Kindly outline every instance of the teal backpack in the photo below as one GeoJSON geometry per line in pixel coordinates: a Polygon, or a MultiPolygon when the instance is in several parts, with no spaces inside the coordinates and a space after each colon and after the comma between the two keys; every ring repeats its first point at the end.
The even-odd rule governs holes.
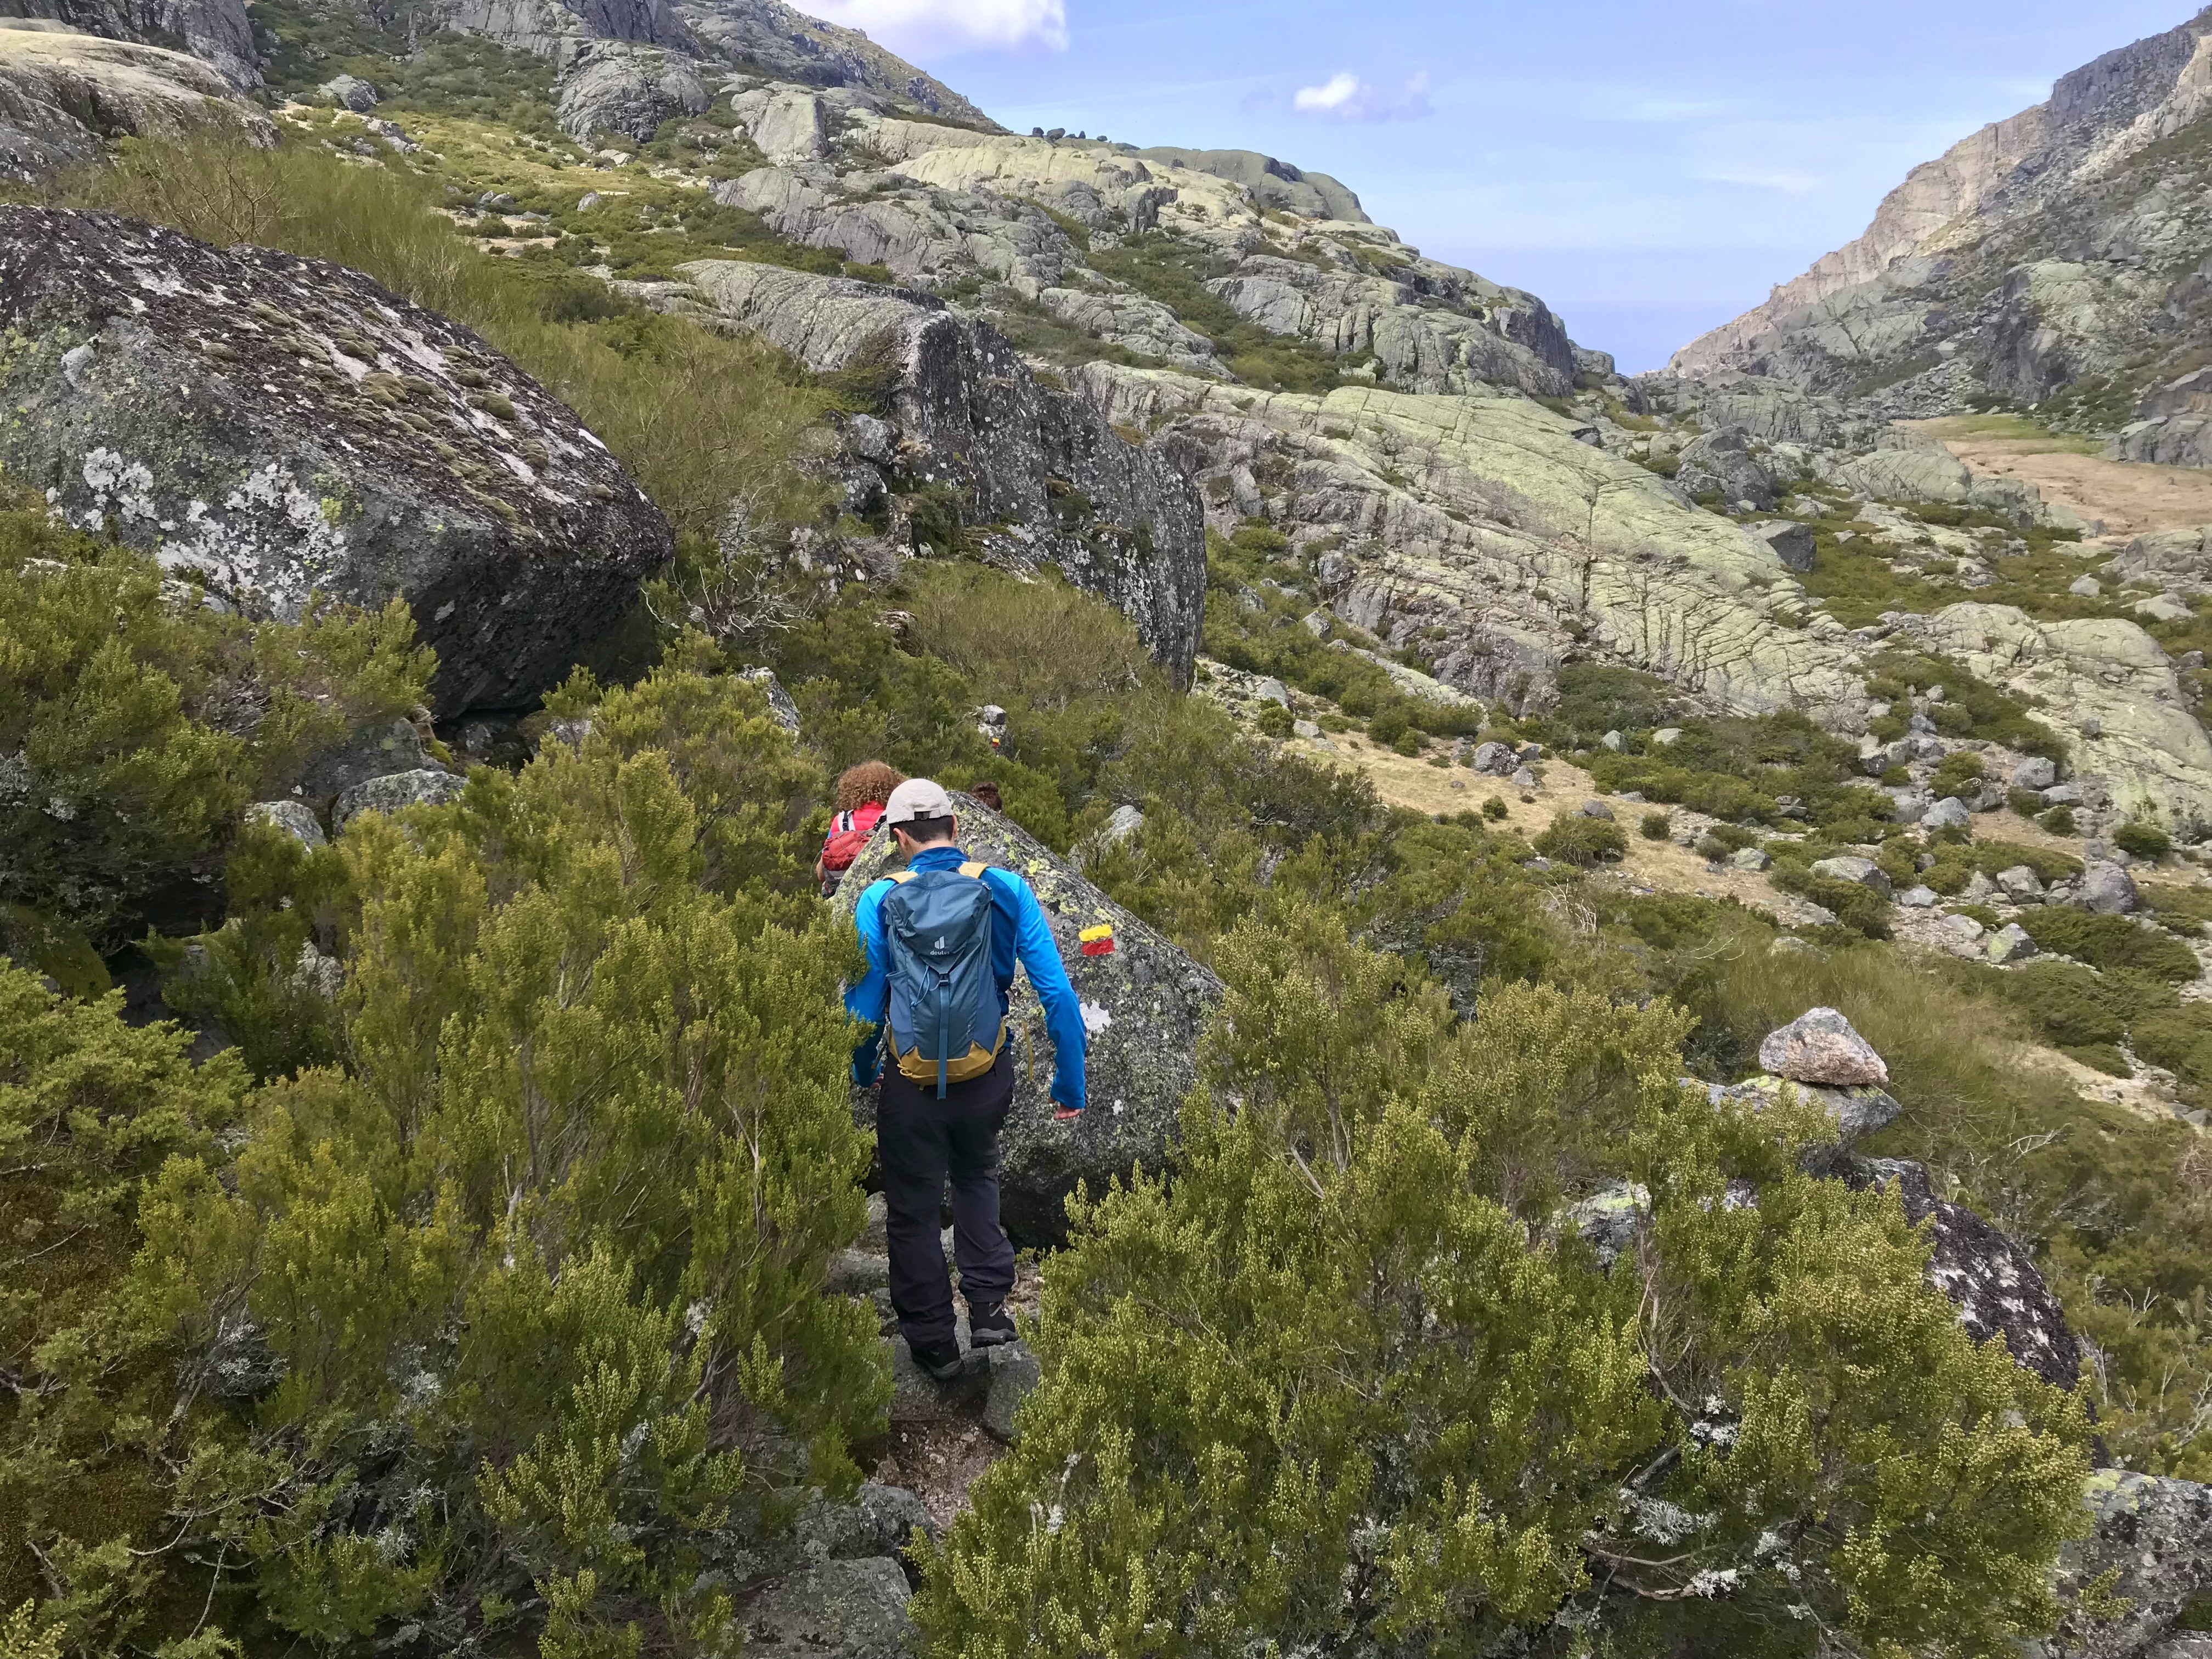
{"type": "Polygon", "coordinates": [[[889,960],[889,1023],[892,1051],[902,1075],[918,1083],[936,1082],[938,1098],[945,1097],[949,1082],[968,1081],[990,1071],[1005,1041],[1005,1028],[992,964],[995,905],[981,863],[968,862],[953,870],[898,872],[881,908],[889,960]]]}

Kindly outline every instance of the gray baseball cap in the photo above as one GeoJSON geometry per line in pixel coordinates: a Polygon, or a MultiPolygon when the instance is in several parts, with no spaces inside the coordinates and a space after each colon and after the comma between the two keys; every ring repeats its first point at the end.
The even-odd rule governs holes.
{"type": "Polygon", "coordinates": [[[884,822],[896,826],[916,820],[952,817],[955,810],[948,793],[934,781],[917,777],[902,782],[893,790],[884,807],[884,822]]]}

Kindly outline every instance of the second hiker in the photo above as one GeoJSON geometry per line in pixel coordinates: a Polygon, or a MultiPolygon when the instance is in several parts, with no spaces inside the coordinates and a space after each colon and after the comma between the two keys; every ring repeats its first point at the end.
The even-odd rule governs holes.
{"type": "Polygon", "coordinates": [[[866,1087],[883,1071],[877,1127],[885,1197],[892,1306],[914,1358],[937,1377],[951,1377],[962,1365],[951,1291],[939,1237],[940,1199],[948,1175],[952,1184],[955,1246],[973,1345],[981,1348],[1013,1340],[1016,1328],[1002,1304],[1014,1285],[1014,1252],[1000,1221],[999,1136],[1012,1099],[1014,1078],[1006,1024],[1016,966],[1025,971],[1042,1005],[1056,1061],[1051,1095],[1064,1119],[1084,1109],[1086,1026],[1042,909],[1020,876],[969,860],[956,842],[957,822],[948,793],[934,781],[918,778],[897,785],[883,811],[908,867],[870,885],[859,897],[854,917],[869,971],[846,995],[847,1010],[869,1027],[852,1060],[854,1083],[866,1087]],[[885,1064],[878,1050],[887,1029],[891,1051],[885,1064]]]}
{"type": "Polygon", "coordinates": [[[843,874],[868,842],[894,789],[903,781],[903,775],[885,763],[868,760],[847,769],[836,780],[833,817],[814,872],[822,893],[826,897],[835,895],[843,874]]]}

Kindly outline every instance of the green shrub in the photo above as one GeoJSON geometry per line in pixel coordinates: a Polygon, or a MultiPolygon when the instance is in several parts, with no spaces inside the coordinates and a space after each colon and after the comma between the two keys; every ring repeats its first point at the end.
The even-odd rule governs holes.
{"type": "Polygon", "coordinates": [[[1972,750],[1958,750],[1945,755],[1938,763],[1931,779],[1931,790],[1939,798],[1965,794],[1971,787],[1984,781],[1984,769],[1981,755],[1972,750]]]}
{"type": "Polygon", "coordinates": [[[1675,1085],[1682,1024],[1666,1005],[1618,1006],[1597,992],[1501,987],[1463,1026],[1386,955],[1359,950],[1316,912],[1288,908],[1223,942],[1228,1000],[1205,1046],[1205,1083],[1184,1111],[1180,1170],[1077,1206],[1073,1247],[1049,1262],[1036,1343],[1046,1381],[1020,1411],[1021,1442],[972,1488],[973,1505],[926,1554],[915,1613],[930,1652],[1226,1653],[1279,1643],[1285,1650],[1484,1650],[1518,1630],[1589,1615],[1591,1563],[1650,1598],[1626,1638],[1634,1647],[1739,1646],[1802,1607],[1856,1648],[1922,1643],[1969,1651],[2051,1626],[2058,1611],[2045,1577],[2061,1542],[2080,1531],[2085,1408],[1962,1333],[1949,1301],[1922,1282],[1926,1249],[1889,1197],[1804,1177],[1793,1162],[1812,1115],[1719,1112],[1675,1085]],[[1623,1181],[1652,1194],[1650,1213],[1619,1212],[1633,1240],[1610,1269],[1556,1216],[1560,1201],[1623,1181]],[[1724,1572],[1733,1593],[1677,1614],[1680,1594],[1724,1572]],[[1657,1296],[1680,1310],[1662,1340],[1638,1310],[1657,1296]],[[1759,1182],[1757,1206],[1720,1201],[1734,1175],[1759,1182]],[[1729,1425],[1728,1450],[1708,1449],[1702,1412],[1729,1425]],[[1883,1536],[1880,1563],[1863,1561],[1846,1540],[1883,1536]],[[1762,1539],[1799,1540],[1779,1562],[1762,1539]]]}
{"type": "Polygon", "coordinates": [[[2021,788],[2012,788],[2008,794],[2008,805],[2013,812],[2024,818],[2035,819],[2045,811],[2044,799],[2039,792],[2021,788]]]}
{"type": "Polygon", "coordinates": [[[1486,799],[1481,809],[1483,817],[1492,821],[1502,821],[1508,818],[1510,809],[1502,796],[1493,794],[1486,799]]]}
{"type": "Polygon", "coordinates": [[[1671,835],[1671,818],[1664,812],[1647,812],[1639,818],[1639,832],[1644,839],[1662,842],[1671,835]]]}
{"type": "Polygon", "coordinates": [[[165,1379],[208,1376],[250,1319],[264,1380],[185,1411],[137,1411],[131,1443],[161,1495],[120,1523],[98,1510],[34,1511],[63,1603],[120,1622],[177,1612],[184,1635],[204,1603],[204,1564],[224,1560],[229,1632],[258,1650],[294,1639],[366,1645],[416,1621],[505,1626],[519,1645],[571,1653],[623,1650],[641,1619],[675,1619],[713,1644],[729,1637],[730,1603],[707,1568],[720,1528],[776,1526],[807,1487],[848,1491],[858,1478],[848,1448],[879,1429],[890,1379],[872,1309],[820,1291],[829,1259],[861,1228],[868,1146],[851,1123],[847,1073],[852,1034],[837,997],[854,947],[822,907],[758,895],[726,861],[784,815],[775,781],[795,761],[755,687],[672,668],[599,703],[582,745],[550,744],[517,775],[480,769],[456,804],[356,821],[336,848],[348,878],[343,1069],[307,1070],[245,1103],[246,1136],[195,1137],[177,1146],[135,1200],[143,1248],[128,1285],[47,1346],[69,1365],[40,1417],[45,1456],[58,1459],[118,1364],[158,1343],[165,1379]],[[151,1565],[119,1579],[85,1550],[115,1547],[117,1532],[151,1565]]]}
{"type": "Polygon", "coordinates": [[[1425,740],[1419,732],[1408,729],[1401,732],[1389,745],[1395,752],[1407,757],[1416,757],[1422,753],[1425,746],[1425,740]]]}
{"type": "Polygon", "coordinates": [[[0,789],[0,945],[52,967],[60,940],[82,968],[57,975],[90,993],[106,988],[96,958],[143,927],[138,913],[153,895],[213,876],[241,807],[285,787],[307,755],[363,723],[412,710],[425,696],[432,658],[412,644],[412,619],[398,599],[379,614],[318,606],[296,623],[251,624],[197,603],[165,598],[163,573],[153,558],[52,526],[41,501],[0,488],[0,614],[9,618],[6,648],[0,650],[0,757],[21,771],[0,789]]]}
{"type": "Polygon", "coordinates": [[[1626,838],[1618,824],[1612,820],[1587,817],[1575,810],[1561,809],[1534,842],[1535,850],[1545,856],[1573,865],[1586,866],[1620,860],[1626,851],[1626,838]]]}
{"type": "Polygon", "coordinates": [[[2124,823],[2112,833],[2113,845],[2133,856],[2152,860],[2162,858],[2172,851],[2172,842],[2166,831],[2155,823],[2144,819],[2135,819],[2124,823]]]}
{"type": "Polygon", "coordinates": [[[2202,937],[2206,924],[2212,921],[2212,889],[2147,883],[2138,884],[2138,896],[2160,925],[2185,938],[2202,937]]]}
{"type": "Polygon", "coordinates": [[[2134,1068],[2120,1048],[2112,1044],[2099,1044],[2082,1047],[2061,1047],[2060,1052],[2089,1068],[2115,1078],[2130,1079],[2135,1075],[2134,1068]]]}
{"type": "Polygon", "coordinates": [[[1270,702],[1261,709],[1256,720],[1257,728],[1266,736],[1278,739],[1286,739],[1291,735],[1294,723],[1291,710],[1279,704],[1270,702]]]}
{"type": "Polygon", "coordinates": [[[2041,814],[2036,820],[2046,831],[2056,836],[2070,836],[2078,833],[2073,808],[2068,805],[2061,804],[2041,814]]]}
{"type": "Polygon", "coordinates": [[[2020,923],[2041,950],[2074,957],[2100,969],[2131,969],[2159,979],[2179,982],[2196,978],[2202,970],[2197,959],[2186,945],[2166,933],[2140,927],[2124,916],[2100,915],[2068,907],[2041,907],[2021,914],[2020,923]]]}

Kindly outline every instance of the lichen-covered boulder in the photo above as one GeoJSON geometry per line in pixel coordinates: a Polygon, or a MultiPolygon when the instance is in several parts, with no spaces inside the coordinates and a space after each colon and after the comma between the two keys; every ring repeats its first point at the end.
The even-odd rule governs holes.
{"type": "Polygon", "coordinates": [[[331,813],[333,829],[341,829],[362,813],[372,811],[392,813],[416,805],[442,805],[461,793],[464,781],[443,769],[428,768],[375,776],[338,794],[331,813]]]}
{"type": "Polygon", "coordinates": [[[1832,1171],[1856,1190],[1876,1185],[1895,1188],[1909,1221],[1928,1221],[1932,1249],[1927,1279],[1959,1305],[1960,1323],[1978,1342],[2002,1336],[2014,1361],[2057,1387],[2071,1390],[2078,1381],[2081,1362],[2080,1345],[2029,1252],[1985,1218],[1963,1206],[1935,1197],[1926,1167],[1914,1161],[1844,1157],[1832,1171]]]}
{"type": "MultiPolygon", "coordinates": [[[[1082,1180],[1096,1195],[1140,1161],[1148,1170],[1160,1168],[1171,1146],[1181,1102],[1195,1080],[1197,1042],[1223,988],[1212,973],[1116,903],[1018,827],[966,796],[955,794],[961,845],[970,857],[1018,873],[1028,882],[1044,911],[1091,1032],[1087,1066],[1088,1109],[1073,1122],[1056,1121],[1048,1093],[1054,1060],[1041,1007],[1024,976],[1017,975],[1012,1013],[1018,1082],[1001,1144],[1002,1215],[1008,1231],[1021,1244],[1056,1243],[1066,1238],[1065,1199],[1082,1180]],[[1086,955],[1080,933],[1102,925],[1111,927],[1111,950],[1086,955]]],[[[839,904],[847,915],[868,884],[900,866],[888,831],[880,829],[852,866],[840,890],[839,904]]],[[[872,1127],[873,1091],[856,1108],[872,1127]]]]}
{"type": "Polygon", "coordinates": [[[2212,1636],[2178,1628],[2185,1612],[2201,1621],[2207,1597],[2212,1595],[2212,1486],[2106,1468],[2092,1474],[2085,1494],[2096,1523],[2093,1535],[2069,1547],[2061,1560],[2060,1589],[2078,1590],[2105,1573],[2118,1570],[2112,1594],[2124,1600],[2126,1610],[2115,1620],[2093,1620],[2071,1613],[2043,1651],[2048,1659],[2135,1659],[2135,1656],[2155,1656],[2155,1659],[2197,1659],[2212,1648],[2212,1636]]]}
{"type": "Polygon", "coordinates": [[[440,714],[521,705],[563,677],[579,649],[633,605],[641,580],[673,551],[667,522],[579,418],[470,331],[392,295],[365,276],[330,264],[246,246],[226,250],[112,216],[0,205],[0,470],[35,488],[73,525],[104,526],[249,612],[292,616],[313,593],[374,606],[403,596],[440,660],[433,699],[440,714]]]}
{"type": "Polygon", "coordinates": [[[834,1558],[811,1561],[768,1586],[739,1610],[745,1635],[744,1651],[757,1659],[906,1659],[914,1632],[907,1610],[912,1592],[898,1560],[886,1556],[853,1559],[834,1558]]]}
{"type": "Polygon", "coordinates": [[[1887,1126],[1902,1114],[1902,1104],[1881,1087],[1864,1085],[1833,1085],[1804,1082],[1768,1073],[1757,1075],[1732,1085],[1704,1085],[1715,1105],[1730,1099],[1761,1110],[1783,1100],[1786,1091],[1800,1102],[1816,1103],[1827,1112],[1840,1144],[1846,1146],[1887,1126]]]}

